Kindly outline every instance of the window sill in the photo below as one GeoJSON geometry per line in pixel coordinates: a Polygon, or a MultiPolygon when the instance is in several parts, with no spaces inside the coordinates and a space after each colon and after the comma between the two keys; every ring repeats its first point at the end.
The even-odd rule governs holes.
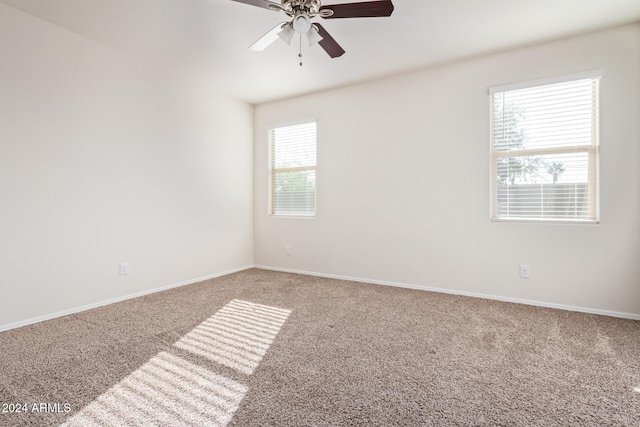
{"type": "Polygon", "coordinates": [[[498,219],[494,218],[490,218],[491,222],[498,223],[504,223],[527,224],[538,224],[561,225],[597,225],[601,224],[599,220],[578,220],[572,219],[568,220],[554,219],[535,219],[519,218],[515,219],[503,218],[498,219]]]}
{"type": "Polygon", "coordinates": [[[315,215],[285,215],[279,214],[277,215],[271,214],[268,215],[269,218],[280,219],[315,219],[318,217],[315,215]]]}

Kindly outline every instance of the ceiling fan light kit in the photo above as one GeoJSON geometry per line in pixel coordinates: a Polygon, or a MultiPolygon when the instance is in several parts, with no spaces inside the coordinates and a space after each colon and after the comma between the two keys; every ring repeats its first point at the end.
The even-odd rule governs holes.
{"type": "Polygon", "coordinates": [[[308,15],[304,14],[300,14],[295,16],[292,22],[293,27],[296,32],[300,34],[306,34],[311,28],[311,21],[308,15]]]}
{"type": "Polygon", "coordinates": [[[312,25],[310,30],[307,34],[308,41],[309,43],[309,47],[310,47],[318,43],[323,40],[323,38],[319,33],[318,28],[314,25],[312,25]]]}
{"type": "Polygon", "coordinates": [[[290,45],[292,39],[296,32],[293,28],[293,26],[289,23],[285,23],[282,27],[282,28],[278,33],[278,37],[290,45]]]}
{"type": "MultiPolygon", "coordinates": [[[[291,21],[279,24],[250,46],[250,50],[261,51],[265,49],[279,38],[290,44],[295,34],[306,35],[310,47],[316,44],[320,45],[331,58],[341,57],[346,51],[336,42],[320,24],[311,21],[318,16],[325,19],[376,17],[389,17],[395,9],[391,0],[380,0],[328,5],[322,5],[320,0],[283,0],[279,3],[267,0],[232,0],[234,1],[278,12],[283,12],[290,17],[291,21]]],[[[297,56],[302,57],[302,52],[297,56]]]]}

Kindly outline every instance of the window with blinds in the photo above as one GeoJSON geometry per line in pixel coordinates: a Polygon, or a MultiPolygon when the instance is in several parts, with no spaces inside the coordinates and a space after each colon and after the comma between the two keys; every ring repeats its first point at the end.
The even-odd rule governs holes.
{"type": "Polygon", "coordinates": [[[270,161],[270,214],[280,216],[315,216],[316,208],[316,122],[312,122],[269,129],[270,161]]]}
{"type": "Polygon", "coordinates": [[[592,73],[541,83],[499,87],[490,89],[491,109],[491,175],[492,185],[491,220],[503,221],[595,222],[599,221],[598,156],[599,114],[599,75],[592,73]]]}

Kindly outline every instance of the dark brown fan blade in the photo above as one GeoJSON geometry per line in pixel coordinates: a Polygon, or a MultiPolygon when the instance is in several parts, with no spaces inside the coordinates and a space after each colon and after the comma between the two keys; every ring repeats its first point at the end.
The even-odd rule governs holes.
{"type": "Polygon", "coordinates": [[[346,52],[320,24],[315,23],[315,24],[322,39],[319,44],[329,55],[332,58],[340,57],[346,52]]]}
{"type": "Polygon", "coordinates": [[[272,5],[280,6],[280,4],[266,0],[232,0],[234,1],[247,4],[250,5],[259,7],[271,10],[277,11],[280,9],[269,7],[272,5]]]}
{"type": "Polygon", "coordinates": [[[338,4],[322,6],[319,10],[332,10],[334,13],[330,16],[324,17],[325,19],[348,18],[371,17],[387,17],[391,15],[394,9],[393,4],[391,0],[380,0],[376,1],[370,1],[355,3],[338,4]]]}

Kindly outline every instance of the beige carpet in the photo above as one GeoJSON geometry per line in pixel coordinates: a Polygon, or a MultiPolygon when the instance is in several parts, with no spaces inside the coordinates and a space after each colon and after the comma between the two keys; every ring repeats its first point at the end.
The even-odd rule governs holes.
{"type": "Polygon", "coordinates": [[[255,269],[14,330],[0,333],[0,410],[0,426],[92,425],[235,426],[484,426],[640,426],[640,322],[478,299],[260,270],[255,269]]]}

